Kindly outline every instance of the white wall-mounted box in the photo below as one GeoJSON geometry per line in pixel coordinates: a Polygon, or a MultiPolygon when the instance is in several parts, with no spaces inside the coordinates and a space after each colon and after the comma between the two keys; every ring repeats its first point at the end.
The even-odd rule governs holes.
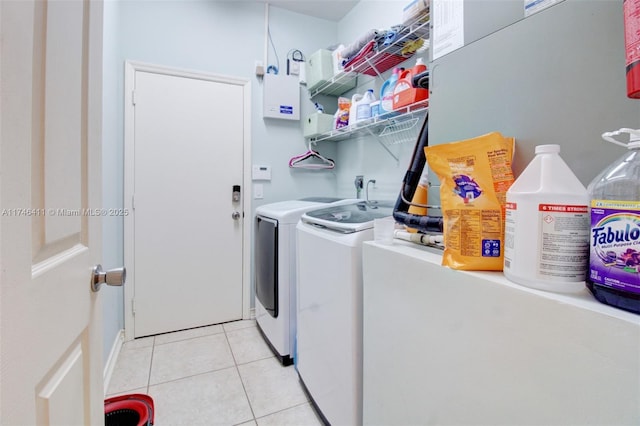
{"type": "Polygon", "coordinates": [[[303,125],[303,137],[308,138],[315,137],[323,133],[331,131],[333,127],[334,121],[333,115],[316,112],[310,115],[304,120],[303,125]]]}
{"type": "Polygon", "coordinates": [[[263,116],[266,118],[273,118],[291,120],[300,120],[300,97],[299,80],[298,76],[292,75],[278,75],[268,73],[264,75],[263,86],[263,116]]]}
{"type": "MultiPolygon", "coordinates": [[[[309,91],[315,90],[327,84],[334,76],[334,69],[333,56],[331,51],[325,49],[321,49],[311,54],[306,63],[306,75],[307,87],[309,91]]],[[[352,78],[340,79],[341,83],[332,83],[331,89],[323,90],[323,94],[328,95],[339,95],[355,87],[357,83],[356,77],[352,78]]]]}
{"type": "Polygon", "coordinates": [[[265,165],[253,165],[252,168],[252,180],[256,181],[259,180],[265,180],[270,181],[271,179],[271,166],[265,165]]]}

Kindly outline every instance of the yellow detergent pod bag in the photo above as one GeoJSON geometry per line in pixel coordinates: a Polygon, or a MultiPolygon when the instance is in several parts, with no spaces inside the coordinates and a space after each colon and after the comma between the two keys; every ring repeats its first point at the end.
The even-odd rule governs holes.
{"type": "Polygon", "coordinates": [[[471,139],[425,147],[428,166],[437,174],[440,181],[440,194],[444,225],[444,249],[442,265],[461,270],[480,270],[501,271],[503,267],[504,241],[504,227],[506,192],[514,181],[512,163],[515,139],[511,137],[504,137],[497,131],[471,139]]]}

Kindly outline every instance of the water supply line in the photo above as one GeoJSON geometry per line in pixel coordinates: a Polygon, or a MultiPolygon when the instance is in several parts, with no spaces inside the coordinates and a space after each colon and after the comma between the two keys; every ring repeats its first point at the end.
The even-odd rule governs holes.
{"type": "Polygon", "coordinates": [[[367,182],[365,192],[365,199],[368,203],[369,201],[369,193],[368,188],[369,190],[369,184],[372,183],[374,184],[374,189],[375,187],[376,180],[374,179],[369,179],[367,182]]]}
{"type": "Polygon", "coordinates": [[[403,180],[400,192],[394,208],[393,215],[396,222],[403,224],[408,227],[424,233],[433,232],[441,233],[443,230],[443,218],[440,216],[418,215],[408,212],[412,200],[419,183],[422,172],[426,164],[426,157],[424,149],[428,144],[428,113],[427,113],[412,155],[411,162],[403,180]]]}

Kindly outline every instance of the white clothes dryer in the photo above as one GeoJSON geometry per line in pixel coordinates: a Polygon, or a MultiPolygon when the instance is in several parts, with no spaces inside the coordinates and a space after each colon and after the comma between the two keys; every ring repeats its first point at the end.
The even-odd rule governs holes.
{"type": "Polygon", "coordinates": [[[320,414],[327,423],[334,425],[362,425],[362,299],[363,295],[362,262],[362,242],[373,239],[373,219],[392,216],[393,204],[385,202],[359,203],[314,210],[303,214],[297,226],[298,236],[298,284],[297,351],[296,368],[303,384],[320,414]]]}
{"type": "Polygon", "coordinates": [[[297,200],[285,201],[260,206],[256,209],[254,235],[255,315],[258,328],[272,351],[285,366],[293,364],[296,326],[296,225],[303,213],[307,211],[341,203],[359,201],[325,197],[311,197],[297,200]]]}

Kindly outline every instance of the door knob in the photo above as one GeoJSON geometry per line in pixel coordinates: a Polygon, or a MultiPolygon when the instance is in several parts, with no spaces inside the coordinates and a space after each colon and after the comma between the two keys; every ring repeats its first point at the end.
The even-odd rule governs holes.
{"type": "Polygon", "coordinates": [[[232,218],[233,220],[237,220],[239,219],[241,215],[238,211],[234,211],[232,214],[232,218]]]}
{"type": "Polygon", "coordinates": [[[99,264],[94,267],[92,271],[91,284],[91,288],[93,292],[99,291],[102,284],[106,284],[112,286],[120,286],[124,285],[126,278],[126,268],[116,268],[106,271],[103,270],[101,265],[99,264]]]}

